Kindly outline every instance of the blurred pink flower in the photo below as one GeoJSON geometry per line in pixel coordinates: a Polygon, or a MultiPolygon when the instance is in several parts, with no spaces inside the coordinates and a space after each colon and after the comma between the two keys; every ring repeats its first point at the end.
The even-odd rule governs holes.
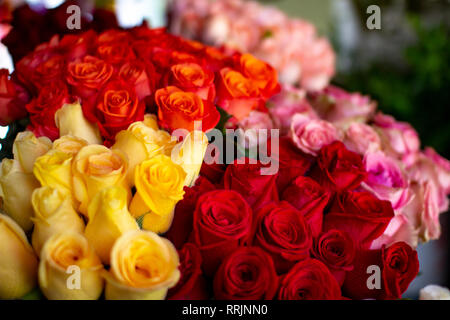
{"type": "Polygon", "coordinates": [[[349,126],[345,132],[345,136],[343,141],[347,148],[354,152],[364,155],[368,152],[373,152],[377,151],[381,149],[381,142],[380,138],[375,130],[370,126],[364,123],[354,122],[349,126]]]}
{"type": "Polygon", "coordinates": [[[245,148],[251,148],[256,147],[260,141],[266,142],[270,137],[270,129],[273,129],[273,123],[268,113],[257,111],[252,111],[249,115],[238,123],[238,127],[242,129],[246,132],[245,137],[245,148]],[[264,137],[259,137],[259,129],[267,129],[267,135],[264,137]]]}

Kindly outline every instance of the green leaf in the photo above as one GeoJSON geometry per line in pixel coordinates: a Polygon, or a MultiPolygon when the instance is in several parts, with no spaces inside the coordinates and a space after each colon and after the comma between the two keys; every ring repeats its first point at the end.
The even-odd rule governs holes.
{"type": "Polygon", "coordinates": [[[219,107],[217,107],[218,112],[219,110],[220,115],[220,119],[217,125],[216,124],[216,129],[220,130],[223,133],[225,133],[225,126],[227,122],[231,117],[232,119],[232,115],[228,114],[225,110],[219,107]]]}
{"type": "Polygon", "coordinates": [[[143,225],[143,220],[145,216],[147,213],[144,214],[136,218],[136,221],[140,229],[142,229],[143,228],[142,223],[143,225]]]}
{"type": "Polygon", "coordinates": [[[20,300],[41,300],[45,299],[44,295],[42,293],[39,288],[40,287],[35,287],[34,289],[22,297],[20,300]]]}

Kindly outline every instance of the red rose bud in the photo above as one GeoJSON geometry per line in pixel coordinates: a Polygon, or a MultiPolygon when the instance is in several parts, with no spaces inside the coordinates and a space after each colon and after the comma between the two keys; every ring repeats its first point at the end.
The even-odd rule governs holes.
{"type": "Polygon", "coordinates": [[[353,190],[353,189],[357,188],[366,177],[366,173],[362,161],[361,156],[348,150],[342,142],[336,141],[322,148],[319,153],[317,160],[317,166],[311,175],[323,186],[335,191],[353,190]]]}
{"type": "Polygon", "coordinates": [[[278,294],[278,300],[341,300],[341,293],[340,286],[326,266],[321,262],[315,259],[308,259],[298,263],[283,277],[278,294]]]}
{"type": "Polygon", "coordinates": [[[254,159],[243,158],[234,161],[234,163],[227,166],[223,179],[223,184],[224,188],[236,191],[241,195],[254,210],[256,210],[262,206],[273,201],[278,201],[278,192],[276,186],[276,179],[277,175],[262,175],[261,170],[265,166],[259,162],[253,164],[249,162],[254,159]]]}
{"type": "Polygon", "coordinates": [[[330,196],[329,192],[312,179],[308,177],[299,176],[284,190],[281,199],[288,202],[300,211],[308,223],[310,227],[313,237],[317,237],[322,230],[323,218],[324,210],[328,203],[330,196]]]}
{"type": "Polygon", "coordinates": [[[388,247],[384,246],[380,249],[374,250],[361,250],[357,251],[354,262],[354,269],[347,273],[343,288],[345,295],[353,299],[399,299],[406,290],[411,282],[417,275],[419,271],[419,263],[416,251],[411,248],[406,242],[397,242],[388,247]]]}
{"type": "Polygon", "coordinates": [[[212,276],[215,272],[224,258],[241,246],[248,242],[250,234],[252,222],[252,212],[249,206],[239,193],[231,190],[215,190],[204,194],[198,199],[196,208],[194,214],[194,221],[192,237],[195,244],[197,244],[202,254],[203,264],[203,270],[207,276],[212,276]]]}
{"type": "Polygon", "coordinates": [[[276,294],[278,287],[278,279],[272,259],[268,254],[259,248],[255,247],[241,247],[231,254],[223,261],[214,278],[214,295],[215,299],[224,300],[271,300],[276,294]]]}
{"type": "Polygon", "coordinates": [[[27,113],[25,106],[29,100],[29,95],[26,90],[13,80],[9,76],[8,70],[4,69],[0,69],[0,125],[5,126],[16,120],[26,117],[27,113]]]}
{"type": "Polygon", "coordinates": [[[132,60],[128,61],[121,66],[119,72],[119,76],[126,82],[133,85],[135,89],[138,99],[142,100],[154,93],[156,87],[156,83],[160,76],[157,74],[153,65],[150,61],[132,60]]]}
{"type": "Polygon", "coordinates": [[[320,235],[314,242],[312,253],[315,258],[323,262],[329,269],[339,284],[342,285],[345,279],[346,272],[353,270],[353,262],[355,255],[355,246],[353,241],[349,235],[344,231],[333,229],[320,235]]]}
{"type": "Polygon", "coordinates": [[[215,186],[207,179],[201,176],[196,181],[194,187],[184,187],[185,193],[183,199],[176,204],[174,216],[171,227],[165,235],[174,245],[178,249],[182,247],[188,240],[193,228],[193,216],[197,201],[200,196],[205,193],[214,190],[215,186]]]}
{"type": "Polygon", "coordinates": [[[305,220],[299,211],[286,202],[268,204],[263,207],[256,213],[253,245],[263,248],[267,252],[271,255],[274,261],[276,269],[279,274],[286,273],[296,262],[309,258],[309,254],[312,244],[311,232],[305,220]]]}
{"type": "Polygon", "coordinates": [[[391,220],[394,216],[394,212],[391,203],[377,198],[369,192],[346,192],[337,195],[328,213],[324,219],[324,230],[337,229],[347,231],[358,246],[362,248],[369,248],[373,240],[381,236],[391,220]]]}
{"type": "Polygon", "coordinates": [[[176,286],[170,289],[167,296],[168,300],[207,300],[209,297],[206,286],[206,282],[202,274],[201,266],[202,262],[200,251],[196,246],[187,242],[179,252],[180,264],[179,271],[180,269],[181,276],[176,286]]]}

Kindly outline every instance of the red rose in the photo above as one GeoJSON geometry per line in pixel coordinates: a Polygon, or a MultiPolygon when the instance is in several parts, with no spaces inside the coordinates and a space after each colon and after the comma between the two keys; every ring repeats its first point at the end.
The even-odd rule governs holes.
{"type": "Polygon", "coordinates": [[[88,99],[96,96],[103,86],[111,77],[114,71],[113,67],[109,64],[102,60],[92,56],[86,56],[80,60],[68,63],[67,70],[66,80],[72,87],[72,93],[84,99],[88,99]]]}
{"type": "Polygon", "coordinates": [[[72,61],[83,58],[85,56],[91,51],[92,47],[95,43],[97,35],[93,30],[89,30],[80,34],[70,34],[64,35],[59,44],[59,50],[65,57],[67,61],[72,61]]]}
{"type": "Polygon", "coordinates": [[[216,163],[208,164],[205,162],[203,162],[202,165],[200,172],[200,175],[205,177],[210,181],[215,184],[219,184],[221,181],[225,172],[226,168],[225,164],[221,163],[216,163]]]}
{"type": "Polygon", "coordinates": [[[159,76],[156,72],[154,67],[152,63],[148,61],[142,61],[137,59],[129,61],[122,65],[119,71],[119,76],[129,84],[134,86],[139,100],[142,100],[147,97],[154,93],[159,76]]]}
{"type": "MultiPolygon", "coordinates": [[[[299,176],[303,176],[309,169],[314,158],[303,153],[294,145],[289,137],[281,137],[279,140],[279,148],[278,153],[271,151],[271,158],[278,162],[279,168],[277,179],[277,185],[280,195],[288,185],[299,176]]],[[[268,142],[266,145],[271,146],[271,142],[268,142]]]]}
{"type": "Polygon", "coordinates": [[[319,153],[317,160],[317,166],[312,174],[318,180],[321,185],[333,190],[341,191],[346,190],[352,190],[358,187],[362,181],[366,178],[366,173],[362,161],[361,156],[348,150],[342,142],[336,141],[322,148],[319,153]]]}
{"type": "Polygon", "coordinates": [[[333,229],[323,233],[316,239],[315,239],[312,252],[314,257],[324,263],[329,269],[340,285],[342,285],[345,279],[346,272],[353,270],[353,262],[355,255],[355,246],[353,241],[349,235],[344,231],[333,229]]]}
{"type": "Polygon", "coordinates": [[[278,278],[271,257],[261,249],[256,247],[241,247],[224,259],[214,278],[214,298],[220,300],[271,300],[276,294],[278,287],[278,278]]]}
{"type": "Polygon", "coordinates": [[[174,245],[177,248],[181,248],[188,240],[193,228],[193,216],[197,201],[200,196],[205,193],[215,189],[214,185],[207,179],[201,176],[196,181],[194,187],[184,187],[185,193],[183,199],[176,204],[173,221],[171,227],[165,235],[174,245]]]}
{"type": "Polygon", "coordinates": [[[347,296],[354,299],[399,299],[406,290],[411,282],[417,275],[419,271],[419,263],[416,251],[411,248],[406,242],[396,242],[387,248],[384,245],[381,249],[373,250],[358,250],[354,262],[354,269],[348,272],[342,289],[347,296]],[[380,287],[376,287],[377,282],[376,279],[377,275],[382,277],[379,282],[380,287]],[[375,272],[377,266],[381,272],[381,275],[375,272]],[[374,286],[369,289],[369,284],[374,286]],[[369,269],[372,265],[375,269],[369,269]]]}
{"type": "Polygon", "coordinates": [[[198,199],[193,221],[193,240],[198,246],[202,254],[203,264],[203,270],[207,276],[212,276],[219,266],[224,257],[235,251],[240,246],[247,242],[250,234],[252,221],[252,213],[251,209],[239,193],[231,190],[215,190],[204,194],[198,199]]]}
{"type": "Polygon", "coordinates": [[[179,252],[180,264],[179,268],[181,276],[176,286],[170,289],[167,296],[168,300],[206,300],[209,298],[206,286],[207,286],[206,282],[202,274],[201,266],[202,262],[200,251],[196,246],[187,242],[179,252]]]}
{"type": "Polygon", "coordinates": [[[278,201],[278,193],[276,187],[276,175],[262,175],[261,170],[265,166],[258,161],[256,164],[249,163],[251,159],[245,158],[240,158],[242,159],[235,160],[233,164],[228,165],[223,178],[223,185],[225,189],[230,189],[236,191],[241,194],[250,206],[256,210],[258,208],[269,202],[278,201]]]}
{"type": "Polygon", "coordinates": [[[196,93],[200,98],[214,102],[215,95],[214,74],[212,71],[202,68],[198,63],[183,63],[171,66],[170,71],[168,75],[167,84],[175,86],[185,91],[196,93]]]}
{"type": "Polygon", "coordinates": [[[330,209],[330,212],[325,216],[324,223],[324,230],[335,229],[344,230],[348,232],[358,246],[365,248],[369,248],[372,242],[381,235],[387,227],[390,221],[394,216],[394,212],[391,203],[377,198],[369,192],[346,192],[337,195],[330,209]]]}
{"type": "Polygon", "coordinates": [[[341,300],[341,295],[340,286],[328,269],[323,263],[315,259],[307,259],[296,264],[282,279],[278,295],[278,300],[341,300]]]}
{"type": "Polygon", "coordinates": [[[33,71],[31,75],[31,80],[35,87],[41,89],[46,86],[53,82],[62,81],[66,66],[65,58],[61,55],[54,55],[38,65],[33,71]]]}
{"type": "Polygon", "coordinates": [[[323,218],[324,210],[328,203],[330,196],[328,191],[320,186],[316,181],[308,177],[298,176],[283,192],[281,199],[287,201],[301,212],[310,226],[313,237],[317,237],[322,230],[323,218]]]}
{"type": "Polygon", "coordinates": [[[222,68],[219,73],[217,96],[218,99],[217,104],[226,111],[240,121],[246,117],[252,110],[264,108],[264,100],[261,96],[259,89],[256,83],[246,77],[239,72],[230,68],[222,68]]]}
{"type": "Polygon", "coordinates": [[[277,204],[273,203],[264,206],[255,214],[255,224],[253,245],[261,247],[272,256],[277,272],[280,274],[287,272],[296,262],[309,258],[309,254],[312,244],[311,232],[305,220],[299,211],[286,202],[281,202],[277,204]]]}
{"type": "Polygon", "coordinates": [[[26,108],[30,115],[30,124],[29,129],[34,132],[36,136],[46,136],[53,140],[59,138],[59,130],[56,126],[54,118],[55,112],[59,109],[66,103],[71,103],[66,85],[62,82],[53,82],[45,86],[39,91],[39,95],[26,105],[26,108]]]}
{"type": "Polygon", "coordinates": [[[96,55],[100,58],[109,63],[113,65],[119,65],[136,58],[134,53],[132,49],[128,44],[128,38],[129,37],[125,36],[109,41],[108,42],[104,33],[105,42],[100,36],[98,40],[99,44],[96,51],[96,55]]]}
{"type": "Polygon", "coordinates": [[[170,131],[182,128],[192,132],[195,128],[195,122],[201,122],[201,130],[205,132],[215,127],[220,119],[220,115],[215,106],[210,101],[201,99],[197,94],[190,92],[186,92],[174,86],[170,86],[157,90],[155,94],[155,100],[158,107],[158,114],[159,124],[164,128],[170,131]]]}
{"type": "Polygon", "coordinates": [[[10,78],[8,70],[4,69],[0,69],[0,125],[5,126],[18,119],[24,118],[27,114],[25,106],[29,100],[29,95],[26,90],[19,85],[14,79],[10,78]]]}
{"type": "Polygon", "coordinates": [[[84,114],[89,121],[97,124],[101,134],[105,139],[105,144],[109,144],[113,142],[117,133],[122,130],[126,129],[131,123],[143,120],[145,111],[145,104],[138,100],[135,90],[122,80],[114,80],[107,83],[105,87],[100,92],[95,102],[85,103],[82,105],[84,114]]]}

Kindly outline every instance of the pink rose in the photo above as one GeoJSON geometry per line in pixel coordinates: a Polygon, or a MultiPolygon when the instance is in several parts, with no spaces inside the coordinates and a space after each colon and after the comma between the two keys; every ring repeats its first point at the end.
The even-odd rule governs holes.
{"type": "Polygon", "coordinates": [[[339,134],[337,129],[330,123],[324,120],[312,119],[309,117],[302,114],[295,114],[292,119],[291,128],[291,135],[293,141],[298,148],[304,152],[315,156],[321,148],[339,139],[339,134]]]}
{"type": "Polygon", "coordinates": [[[370,126],[364,123],[354,122],[346,130],[344,139],[344,143],[348,149],[359,154],[363,155],[367,152],[374,152],[380,150],[381,146],[381,141],[376,131],[370,126]]]}
{"type": "Polygon", "coordinates": [[[440,185],[444,190],[447,195],[450,194],[450,161],[446,159],[441,156],[431,147],[427,147],[424,152],[425,156],[433,162],[435,170],[437,170],[437,177],[440,185]]]}
{"type": "Polygon", "coordinates": [[[257,146],[260,141],[265,143],[270,136],[270,130],[273,129],[273,123],[268,113],[257,111],[251,111],[249,115],[238,123],[239,128],[243,129],[245,133],[244,138],[245,148],[253,148],[257,146]],[[268,134],[264,137],[260,136],[259,129],[266,129],[268,134]]]}

